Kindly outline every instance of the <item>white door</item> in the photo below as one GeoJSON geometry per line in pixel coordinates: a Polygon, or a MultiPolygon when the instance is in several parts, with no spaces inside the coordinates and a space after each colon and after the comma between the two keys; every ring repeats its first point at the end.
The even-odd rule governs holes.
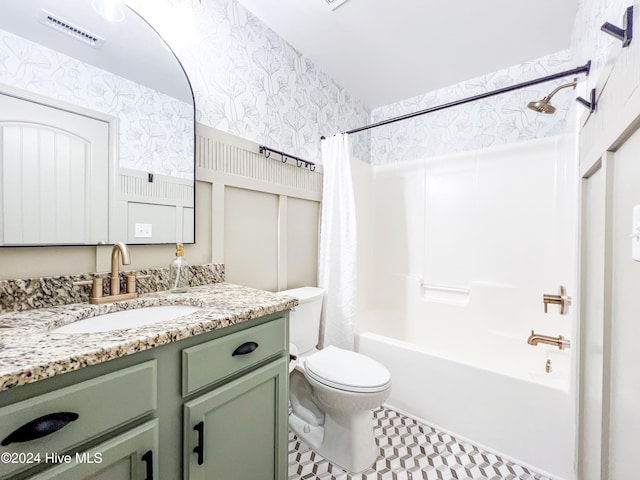
{"type": "MultiPolygon", "coordinates": [[[[640,42],[635,39],[627,48],[610,49],[617,56],[606,61],[609,66],[597,83],[599,96],[597,110],[584,120],[580,134],[580,167],[583,179],[582,200],[582,232],[580,326],[580,414],[578,470],[578,480],[623,480],[639,478],[636,457],[640,427],[640,253],[632,255],[634,242],[640,248],[640,239],[631,237],[635,232],[632,222],[634,207],[640,205],[640,93],[640,42]]],[[[640,8],[635,5],[636,25],[639,20],[640,8]]]]}
{"type": "Polygon", "coordinates": [[[608,470],[610,479],[633,479],[639,476],[635,456],[638,450],[638,436],[640,432],[640,361],[640,258],[632,259],[632,244],[639,241],[629,237],[632,232],[632,214],[634,206],[640,205],[640,130],[636,130],[616,151],[613,178],[613,209],[611,221],[611,316],[609,356],[609,375],[608,388],[604,391],[610,410],[608,424],[608,470]]]}
{"type": "Polygon", "coordinates": [[[0,244],[85,244],[108,240],[109,127],[107,122],[16,97],[0,94],[0,232],[0,244]]]}

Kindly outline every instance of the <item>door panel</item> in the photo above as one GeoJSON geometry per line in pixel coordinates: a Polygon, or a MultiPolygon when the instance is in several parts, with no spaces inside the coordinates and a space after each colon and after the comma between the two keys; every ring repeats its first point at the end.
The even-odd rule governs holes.
{"type": "Polygon", "coordinates": [[[286,457],[288,424],[286,386],[288,380],[287,361],[282,358],[247,374],[232,382],[185,404],[185,479],[194,480],[226,479],[241,480],[277,480],[286,478],[286,457]],[[202,432],[201,437],[193,428],[201,424],[202,432]],[[201,446],[202,452],[199,463],[197,452],[201,446]]]}
{"type": "Polygon", "coordinates": [[[72,244],[95,243],[108,240],[109,126],[106,122],[0,93],[0,213],[3,220],[0,224],[0,244],[72,244]],[[55,126],[65,125],[65,131],[55,126]]]}

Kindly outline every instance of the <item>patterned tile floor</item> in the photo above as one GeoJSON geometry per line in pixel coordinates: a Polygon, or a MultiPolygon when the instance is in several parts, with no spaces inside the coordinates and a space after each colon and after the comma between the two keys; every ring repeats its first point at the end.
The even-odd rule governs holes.
{"type": "Polygon", "coordinates": [[[376,442],[380,449],[380,454],[373,467],[359,474],[350,474],[314,452],[291,432],[289,434],[289,480],[545,480],[549,479],[526,468],[479,449],[474,445],[438,431],[433,428],[388,408],[382,407],[374,411],[376,442]]]}

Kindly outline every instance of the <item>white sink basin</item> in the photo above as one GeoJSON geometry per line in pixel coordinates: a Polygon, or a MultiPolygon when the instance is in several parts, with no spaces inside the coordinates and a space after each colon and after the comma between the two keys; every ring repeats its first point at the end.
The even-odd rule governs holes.
{"type": "Polygon", "coordinates": [[[199,311],[200,307],[180,305],[164,305],[162,306],[153,306],[115,312],[101,315],[77,321],[52,330],[52,332],[73,334],[76,333],[94,333],[135,328],[178,318],[199,311]]]}

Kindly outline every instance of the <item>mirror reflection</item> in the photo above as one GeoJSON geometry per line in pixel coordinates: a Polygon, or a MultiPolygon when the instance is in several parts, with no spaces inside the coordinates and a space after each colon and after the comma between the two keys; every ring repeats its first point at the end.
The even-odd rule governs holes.
{"type": "Polygon", "coordinates": [[[141,17],[118,0],[4,0],[0,5],[0,245],[70,245],[111,243],[122,241],[129,243],[192,243],[194,239],[194,105],[191,87],[180,63],[155,31],[141,17]]]}

